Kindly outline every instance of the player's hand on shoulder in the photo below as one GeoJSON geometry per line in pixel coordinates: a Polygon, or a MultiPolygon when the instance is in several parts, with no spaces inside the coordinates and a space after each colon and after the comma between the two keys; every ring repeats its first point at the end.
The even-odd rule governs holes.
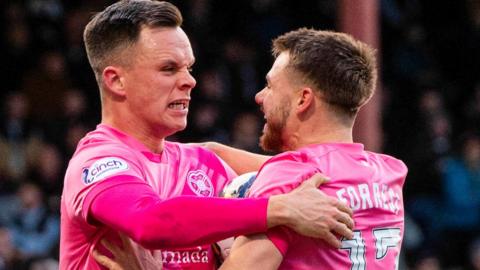
{"type": "Polygon", "coordinates": [[[345,237],[350,239],[354,236],[352,231],[354,224],[352,210],[345,204],[336,199],[325,194],[317,187],[329,179],[320,174],[315,174],[290,193],[286,194],[278,195],[283,200],[287,209],[287,215],[288,221],[286,225],[300,234],[310,237],[318,238],[322,239],[335,248],[341,247],[340,237],[345,237]]]}

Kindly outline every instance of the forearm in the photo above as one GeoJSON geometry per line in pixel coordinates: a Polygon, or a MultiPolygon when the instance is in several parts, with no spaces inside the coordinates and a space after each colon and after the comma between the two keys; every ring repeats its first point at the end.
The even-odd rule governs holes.
{"type": "Polygon", "coordinates": [[[254,269],[271,270],[278,269],[283,259],[282,255],[265,235],[261,234],[256,234],[258,235],[243,236],[236,238],[231,250],[230,254],[219,270],[243,270],[254,269]]]}
{"type": "Polygon", "coordinates": [[[133,239],[146,247],[152,248],[179,247],[208,244],[233,236],[247,234],[254,232],[264,231],[266,227],[265,222],[265,212],[257,208],[262,208],[262,201],[251,201],[229,200],[217,198],[179,197],[163,202],[157,203],[142,214],[137,214],[135,219],[140,225],[127,228],[133,239]]]}
{"type": "Polygon", "coordinates": [[[303,235],[323,239],[333,246],[338,248],[341,244],[334,233],[351,239],[354,235],[350,228],[353,228],[352,211],[345,205],[325,195],[317,188],[320,183],[325,181],[323,177],[317,176],[306,181],[291,193],[272,196],[268,199],[231,199],[196,197],[178,197],[173,199],[162,201],[158,196],[146,183],[124,178],[110,181],[110,183],[127,183],[109,185],[104,180],[95,187],[98,192],[93,192],[84,200],[88,202],[84,206],[82,216],[93,225],[101,223],[121,232],[148,248],[157,249],[172,247],[180,247],[212,243],[231,236],[244,235],[262,232],[277,225],[285,225],[303,235]]]}
{"type": "Polygon", "coordinates": [[[90,214],[92,218],[114,229],[124,233],[144,247],[152,249],[181,247],[212,243],[232,236],[262,232],[267,229],[266,220],[268,199],[256,200],[240,200],[216,198],[194,197],[179,197],[161,201],[157,195],[140,185],[133,187],[129,185],[120,185],[108,189],[98,195],[92,203],[90,214]],[[117,206],[113,210],[111,205],[117,206]]]}
{"type": "Polygon", "coordinates": [[[229,165],[230,165],[235,172],[240,175],[241,174],[253,171],[258,171],[265,161],[267,161],[271,156],[264,155],[253,153],[243,150],[235,148],[229,146],[214,142],[208,142],[201,145],[217,154],[221,158],[229,165]]]}

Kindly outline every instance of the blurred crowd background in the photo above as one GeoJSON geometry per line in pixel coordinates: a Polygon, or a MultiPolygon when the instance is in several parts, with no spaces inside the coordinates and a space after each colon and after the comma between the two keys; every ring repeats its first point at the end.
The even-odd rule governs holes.
{"type": "MultiPolygon", "coordinates": [[[[437,1],[415,0],[380,0],[381,48],[377,51],[381,59],[383,151],[405,161],[410,170],[405,187],[406,230],[400,269],[480,269],[480,60],[480,0],[437,1]]],[[[0,92],[1,109],[0,116],[0,269],[58,269],[59,203],[65,167],[78,141],[86,132],[95,128],[100,116],[98,90],[83,47],[82,31],[94,11],[98,11],[114,1],[98,0],[1,0],[0,5],[0,79],[2,88],[0,92]]],[[[336,29],[336,0],[255,0],[235,1],[213,0],[173,1],[184,14],[184,27],[191,40],[197,60],[193,73],[199,83],[193,93],[188,128],[170,139],[184,142],[214,140],[252,151],[260,152],[257,142],[263,120],[254,101],[254,94],[265,85],[264,77],[273,60],[270,54],[271,39],[284,32],[305,26],[320,29],[336,29]]]]}

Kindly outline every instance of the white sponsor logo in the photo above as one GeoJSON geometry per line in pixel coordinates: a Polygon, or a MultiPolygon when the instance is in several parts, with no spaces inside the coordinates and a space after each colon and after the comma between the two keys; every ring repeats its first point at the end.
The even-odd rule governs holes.
{"type": "Polygon", "coordinates": [[[204,264],[209,262],[208,254],[208,250],[203,249],[200,245],[194,249],[190,250],[178,250],[176,251],[162,250],[162,262],[165,264],[169,264],[169,267],[179,266],[182,264],[189,264],[194,263],[198,264],[200,263],[204,264]]]}
{"type": "Polygon", "coordinates": [[[107,177],[119,172],[124,171],[128,169],[128,165],[125,160],[115,157],[109,157],[98,160],[89,167],[83,169],[82,174],[82,180],[84,184],[88,185],[106,178],[107,177]]]}
{"type": "Polygon", "coordinates": [[[202,171],[201,170],[198,170],[194,171],[190,171],[187,175],[187,181],[188,185],[193,192],[199,196],[208,197],[212,197],[214,192],[212,183],[208,176],[202,171]]]}

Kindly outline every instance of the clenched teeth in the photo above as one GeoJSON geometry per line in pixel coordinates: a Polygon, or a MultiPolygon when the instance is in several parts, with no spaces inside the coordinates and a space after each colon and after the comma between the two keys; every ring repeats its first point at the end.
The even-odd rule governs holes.
{"type": "Polygon", "coordinates": [[[188,102],[183,102],[179,101],[177,102],[173,102],[168,105],[168,108],[178,110],[182,110],[186,109],[188,104],[186,103],[188,102]]]}

